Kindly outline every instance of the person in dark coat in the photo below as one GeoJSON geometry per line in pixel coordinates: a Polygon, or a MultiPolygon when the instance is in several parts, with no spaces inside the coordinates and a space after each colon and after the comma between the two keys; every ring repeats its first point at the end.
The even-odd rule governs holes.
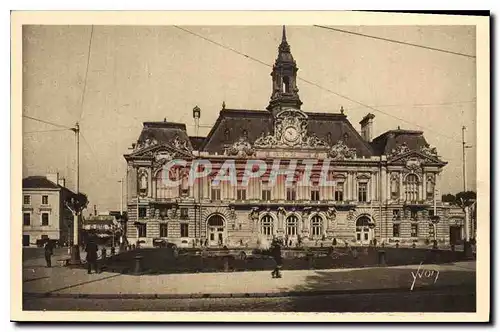
{"type": "Polygon", "coordinates": [[[87,244],[86,249],[87,254],[86,258],[87,262],[87,266],[88,274],[91,274],[91,270],[93,266],[96,273],[99,273],[97,265],[97,259],[98,247],[94,240],[90,240],[87,244]]]}
{"type": "Polygon", "coordinates": [[[47,241],[45,244],[44,249],[44,253],[47,267],[51,267],[51,257],[53,254],[53,247],[51,241],[47,241]]]}
{"type": "Polygon", "coordinates": [[[271,254],[275,261],[275,268],[272,272],[272,277],[275,278],[281,278],[282,276],[280,270],[282,266],[281,247],[280,243],[277,241],[273,241],[272,245],[271,246],[271,254]]]}

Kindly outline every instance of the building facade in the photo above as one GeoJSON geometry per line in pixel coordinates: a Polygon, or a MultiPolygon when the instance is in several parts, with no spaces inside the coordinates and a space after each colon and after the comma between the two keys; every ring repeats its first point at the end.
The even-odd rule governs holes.
{"type": "Polygon", "coordinates": [[[72,213],[65,205],[65,201],[75,193],[65,187],[65,180],[56,173],[45,176],[31,176],[23,179],[23,225],[22,240],[23,246],[32,246],[37,244],[37,240],[48,239],[58,240],[62,243],[69,242],[73,228],[73,217],[72,213]]]}
{"type": "MultiPolygon", "coordinates": [[[[182,246],[201,244],[211,246],[255,246],[274,237],[280,237],[292,242],[314,245],[336,242],[364,245],[375,241],[386,244],[424,242],[436,239],[443,244],[449,242],[452,231],[448,207],[442,204],[439,189],[441,173],[446,164],[426,141],[422,131],[394,129],[372,139],[374,114],[367,114],[360,123],[360,133],[352,126],[342,108],[337,114],[302,111],[297,85],[297,67],[283,29],[283,35],[271,76],[272,89],[269,104],[265,110],[246,110],[226,109],[224,103],[217,120],[207,137],[189,137],[184,124],[168,122],[146,122],[138,139],[126,156],[128,185],[127,199],[128,213],[127,237],[151,244],[154,238],[162,238],[182,246]],[[214,181],[221,170],[234,172],[235,180],[214,181]],[[245,181],[245,175],[263,165],[266,171],[245,181]],[[193,173],[205,175],[191,181],[193,173]],[[432,222],[434,214],[439,216],[439,223],[432,222]],[[302,181],[305,174],[310,181],[302,181]]],[[[453,227],[461,226],[459,218],[453,217],[453,227]]]]}

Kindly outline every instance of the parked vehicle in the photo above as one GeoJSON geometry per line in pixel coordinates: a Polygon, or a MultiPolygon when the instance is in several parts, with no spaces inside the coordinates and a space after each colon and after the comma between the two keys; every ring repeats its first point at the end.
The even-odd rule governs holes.
{"type": "Polygon", "coordinates": [[[153,242],[153,247],[164,248],[170,248],[174,249],[177,248],[176,244],[171,242],[168,242],[167,240],[159,238],[155,238],[157,239],[153,239],[152,244],[153,242]]]}

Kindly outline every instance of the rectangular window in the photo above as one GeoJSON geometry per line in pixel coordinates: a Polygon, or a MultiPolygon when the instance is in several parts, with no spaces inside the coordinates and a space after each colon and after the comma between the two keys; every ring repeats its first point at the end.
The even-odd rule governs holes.
{"type": "Polygon", "coordinates": [[[42,195],[42,204],[47,205],[48,203],[48,195],[42,195]]]}
{"type": "Polygon", "coordinates": [[[41,235],[41,238],[42,240],[49,239],[49,236],[44,234],[45,235],[41,235]]]}
{"type": "Polygon", "coordinates": [[[168,224],[163,223],[161,224],[160,225],[160,237],[168,237],[168,224]]]}
{"type": "Polygon", "coordinates": [[[429,226],[429,237],[434,238],[435,234],[435,229],[434,224],[430,223],[429,226]]]}
{"type": "Polygon", "coordinates": [[[47,213],[42,213],[42,226],[48,226],[49,224],[49,214],[47,213]]]}
{"type": "Polygon", "coordinates": [[[139,217],[140,218],[146,218],[147,216],[147,211],[146,207],[139,207],[138,211],[139,217]]]}
{"type": "Polygon", "coordinates": [[[400,225],[398,224],[394,224],[393,227],[393,237],[400,237],[400,225]]]}
{"type": "Polygon", "coordinates": [[[296,199],[296,189],[294,188],[287,188],[287,200],[290,201],[295,201],[296,199]]]}
{"type": "Polygon", "coordinates": [[[24,195],[23,200],[23,204],[31,204],[31,199],[30,195],[24,195]]]}
{"type": "Polygon", "coordinates": [[[31,223],[31,214],[29,213],[23,213],[23,225],[25,226],[29,226],[31,223]]]}
{"type": "Polygon", "coordinates": [[[367,183],[359,183],[358,186],[358,201],[361,202],[366,202],[367,200],[367,183]]]}
{"type": "Polygon", "coordinates": [[[211,200],[216,201],[220,201],[221,199],[221,192],[219,188],[212,188],[211,191],[211,200]]]}
{"type": "Polygon", "coordinates": [[[138,235],[138,237],[145,237],[147,236],[146,225],[145,223],[141,223],[137,225],[138,235]]]}
{"type": "Polygon", "coordinates": [[[344,184],[342,183],[337,183],[335,189],[334,195],[335,197],[335,201],[339,201],[339,202],[343,201],[343,194],[344,184]]]}
{"type": "Polygon", "coordinates": [[[190,226],[186,223],[182,223],[181,225],[180,223],[180,229],[181,237],[188,237],[189,235],[188,226],[190,226]]]}
{"type": "Polygon", "coordinates": [[[270,201],[271,199],[271,190],[262,190],[262,200],[265,201],[270,201]]]}
{"type": "Polygon", "coordinates": [[[320,199],[320,191],[318,189],[314,189],[312,190],[311,191],[311,201],[319,201],[320,199]]]}
{"type": "Polygon", "coordinates": [[[180,218],[183,219],[188,219],[188,208],[181,208],[180,211],[180,218]]]}
{"type": "Polygon", "coordinates": [[[434,211],[435,210],[432,209],[428,210],[428,213],[429,217],[433,217],[434,215],[434,211]]]}
{"type": "Polygon", "coordinates": [[[393,212],[393,220],[401,220],[401,216],[400,211],[399,209],[394,209],[393,212]]]}
{"type": "Polygon", "coordinates": [[[418,224],[412,224],[411,227],[411,237],[418,237],[418,224]]]}
{"type": "Polygon", "coordinates": [[[246,190],[244,189],[237,189],[237,200],[246,200],[246,190]]]}

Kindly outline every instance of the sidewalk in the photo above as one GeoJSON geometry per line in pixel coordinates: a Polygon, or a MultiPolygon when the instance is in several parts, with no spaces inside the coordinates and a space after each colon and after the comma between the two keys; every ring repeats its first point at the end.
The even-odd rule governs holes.
{"type": "Polygon", "coordinates": [[[419,267],[415,265],[409,266],[324,270],[305,270],[283,271],[283,279],[272,279],[269,271],[260,271],[217,273],[145,275],[137,276],[106,272],[88,275],[84,269],[72,269],[60,267],[49,268],[31,268],[27,267],[23,269],[23,294],[28,297],[108,298],[137,298],[135,299],[222,297],[254,297],[341,293],[395,291],[409,291],[415,279],[414,291],[464,286],[471,287],[475,286],[476,272],[475,261],[448,264],[420,266],[420,277],[414,278],[419,267]],[[430,270],[439,271],[439,275],[436,280],[437,272],[430,276],[430,270]]]}

